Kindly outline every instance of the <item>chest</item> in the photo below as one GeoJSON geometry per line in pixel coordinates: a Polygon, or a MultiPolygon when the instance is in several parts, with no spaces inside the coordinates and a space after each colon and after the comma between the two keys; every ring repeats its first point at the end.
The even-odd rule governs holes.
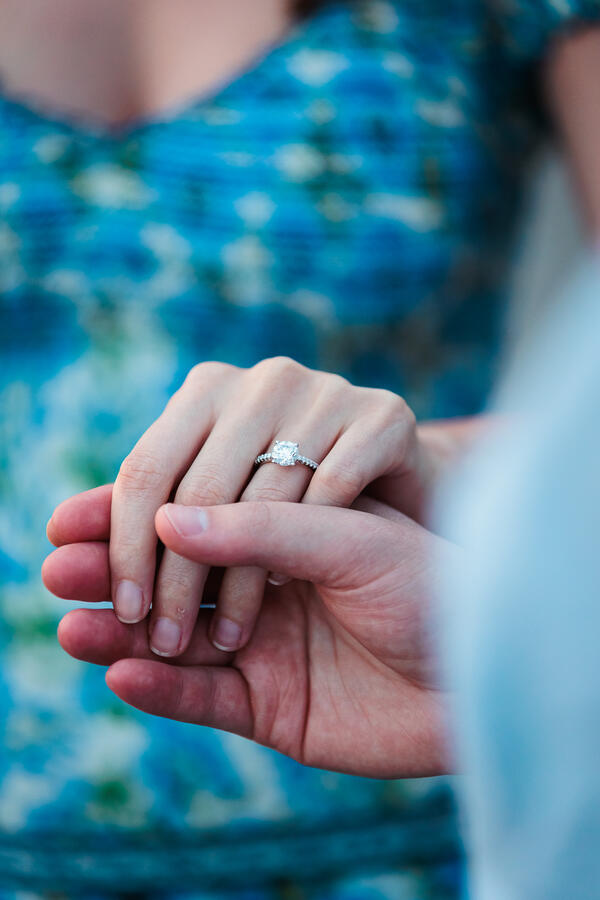
{"type": "Polygon", "coordinates": [[[242,0],[171,0],[167,5],[161,0],[96,0],[92,3],[79,0],[28,0],[27,5],[15,0],[5,0],[0,6],[0,76],[5,94],[29,98],[33,105],[58,116],[86,118],[110,127],[175,108],[192,97],[204,96],[249,64],[264,48],[281,38],[292,23],[288,0],[253,0],[252,5],[242,0]]]}
{"type": "Polygon", "coordinates": [[[504,163],[511,132],[483,77],[486,55],[462,51],[475,27],[469,19],[449,49],[426,33],[415,40],[415,21],[396,18],[377,24],[393,29],[383,34],[339,11],[304,30],[210,100],[192,103],[173,118],[136,127],[117,139],[37,116],[28,107],[0,102],[0,165],[5,179],[1,187],[0,294],[5,342],[20,332],[19,354],[31,337],[32,348],[59,345],[67,334],[110,348],[136,342],[150,327],[197,354],[202,345],[211,358],[238,359],[242,347],[259,356],[269,356],[286,335],[286,353],[309,361],[314,334],[327,345],[326,368],[337,368],[337,358],[364,354],[372,327],[380,337],[406,321],[417,322],[424,359],[432,360],[435,335],[457,308],[476,308],[498,274],[499,240],[507,237],[516,201],[516,172],[504,163]],[[306,334],[303,348],[292,342],[306,334]]]}

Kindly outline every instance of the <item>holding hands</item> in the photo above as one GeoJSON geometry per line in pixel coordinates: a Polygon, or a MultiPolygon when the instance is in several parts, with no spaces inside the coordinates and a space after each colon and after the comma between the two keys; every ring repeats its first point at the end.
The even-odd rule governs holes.
{"type": "MultiPolygon", "coordinates": [[[[108,666],[107,683],[122,699],[146,712],[234,732],[277,750],[307,765],[381,778],[438,774],[449,769],[443,723],[444,695],[437,689],[429,620],[429,595],[435,576],[433,560],[455,550],[411,520],[373,500],[361,499],[357,509],[313,508],[300,504],[262,502],[201,508],[166,505],[155,518],[159,537],[172,552],[200,566],[245,566],[277,570],[295,579],[281,588],[266,586],[261,614],[248,644],[234,655],[216,649],[209,638],[209,612],[200,611],[185,652],[171,661],[158,660],[148,647],[146,622],[128,626],[118,621],[110,609],[72,611],[60,622],[59,640],[66,651],[81,659],[108,666]]],[[[60,546],[45,563],[44,578],[51,590],[80,602],[105,600],[111,595],[107,543],[110,531],[110,488],[103,487],[68,501],[57,510],[49,533],[60,546]]]]}
{"type": "MultiPolygon", "coordinates": [[[[245,370],[216,362],[195,366],[156,422],[145,433],[123,463],[113,488],[110,537],[111,595],[118,618],[125,623],[138,623],[150,613],[149,634],[153,652],[171,658],[187,650],[202,599],[209,566],[166,549],[158,566],[154,517],[158,509],[170,499],[182,505],[213,506],[241,501],[286,501],[317,505],[347,507],[371,484],[374,496],[417,519],[434,465],[417,433],[414,415],[399,396],[387,391],[356,388],[339,376],[312,371],[287,358],[274,358],[245,370]],[[320,464],[316,471],[305,465],[283,466],[266,463],[256,468],[254,460],[279,440],[300,442],[299,452],[320,464]]],[[[215,647],[236,651],[248,642],[260,610],[267,574],[261,566],[231,566],[224,574],[210,631],[215,647]]]]}
{"type": "Polygon", "coordinates": [[[76,496],[57,507],[47,533],[58,548],[46,561],[42,574],[49,590],[79,602],[113,601],[115,610],[77,610],[64,617],[58,635],[65,650],[78,658],[110,666],[106,682],[123,700],[148,712],[236,732],[285,753],[306,764],[379,777],[434,774],[448,768],[442,722],[443,700],[436,685],[429,621],[429,598],[440,548],[456,552],[417,523],[426,495],[448,452],[448,443],[416,427],[415,418],[402,400],[391,392],[356,388],[337,376],[313,372],[287,359],[272,359],[246,370],[214,363],[198,365],[125,460],[115,483],[76,496]],[[299,441],[305,465],[254,464],[277,441],[299,441]],[[202,597],[217,604],[215,615],[202,608],[202,597]]]}

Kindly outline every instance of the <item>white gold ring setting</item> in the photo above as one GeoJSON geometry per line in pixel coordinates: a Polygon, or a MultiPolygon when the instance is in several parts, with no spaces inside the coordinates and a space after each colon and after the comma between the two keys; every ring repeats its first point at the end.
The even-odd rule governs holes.
{"type": "Polygon", "coordinates": [[[285,467],[301,464],[313,470],[317,469],[319,464],[313,460],[300,454],[298,443],[289,441],[275,441],[271,450],[256,457],[255,462],[256,465],[269,462],[285,467]]]}

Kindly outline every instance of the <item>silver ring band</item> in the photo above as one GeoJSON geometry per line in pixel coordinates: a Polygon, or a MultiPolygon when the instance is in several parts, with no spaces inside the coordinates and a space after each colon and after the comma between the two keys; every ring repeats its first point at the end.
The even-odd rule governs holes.
{"type": "Polygon", "coordinates": [[[258,465],[268,462],[276,464],[285,467],[301,464],[315,471],[319,464],[313,460],[300,454],[298,443],[287,441],[276,441],[271,450],[256,457],[255,464],[258,465]]]}

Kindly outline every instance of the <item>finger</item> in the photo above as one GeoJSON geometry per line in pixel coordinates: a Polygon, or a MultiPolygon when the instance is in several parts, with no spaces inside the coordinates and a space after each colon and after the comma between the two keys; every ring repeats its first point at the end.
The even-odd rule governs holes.
{"type": "MultiPolygon", "coordinates": [[[[407,516],[395,508],[362,493],[351,505],[352,510],[360,511],[366,513],[403,525],[408,525],[407,516]]],[[[268,578],[268,582],[275,586],[283,586],[294,579],[290,576],[284,575],[280,573],[271,572],[268,578]]]]}
{"type": "MultiPolygon", "coordinates": [[[[213,505],[231,502],[238,499],[253,472],[255,457],[269,445],[289,408],[291,396],[297,408],[307,408],[319,393],[316,387],[318,376],[291,360],[281,358],[265,361],[244,372],[239,380],[236,393],[230,392],[227,397],[226,415],[220,416],[214,429],[179,487],[175,500],[185,505],[213,505]]],[[[166,552],[161,565],[155,589],[155,601],[153,605],[151,639],[153,648],[161,656],[174,656],[186,646],[201,596],[207,569],[196,568],[188,561],[166,552]]]]}
{"type": "Polygon", "coordinates": [[[170,496],[175,485],[189,467],[210,430],[214,416],[210,398],[206,397],[199,401],[198,394],[187,378],[184,386],[173,396],[162,414],[145,433],[122,464],[113,489],[111,512],[110,557],[112,599],[118,616],[124,623],[134,623],[144,618],[151,606],[155,576],[157,543],[153,523],[155,512],[170,496]]]}
{"type": "MultiPolygon", "coordinates": [[[[250,638],[260,611],[268,573],[256,567],[229,567],[225,573],[215,615],[211,624],[211,635],[216,647],[233,651],[242,648],[250,638]]],[[[281,501],[296,502],[301,499],[313,474],[313,469],[301,464],[282,465],[266,462],[257,469],[240,499],[245,502],[270,501],[281,501]]],[[[311,418],[296,426],[297,433],[312,436],[302,448],[295,441],[284,441],[283,436],[274,442],[275,452],[283,459],[294,459],[294,448],[305,457],[318,460],[325,456],[338,436],[338,425],[329,408],[326,422],[321,409],[316,409],[311,418]]],[[[283,426],[280,433],[289,437],[291,432],[285,433],[283,426]]]]}
{"type": "MultiPolygon", "coordinates": [[[[359,420],[355,413],[347,428],[340,430],[339,437],[321,463],[309,483],[301,503],[316,505],[349,507],[374,480],[405,465],[408,471],[414,463],[417,451],[416,422],[414,415],[403,399],[394,393],[385,390],[377,391],[371,390],[362,397],[368,400],[368,409],[374,408],[377,412],[361,416],[359,420]]],[[[289,582],[289,577],[279,572],[272,572],[268,580],[272,585],[281,586],[289,582]]],[[[357,410],[361,403],[357,399],[357,410]]]]}
{"type": "MultiPolygon", "coordinates": [[[[155,659],[148,645],[147,621],[131,625],[125,625],[117,619],[112,609],[78,609],[70,612],[61,620],[58,629],[58,639],[63,649],[73,657],[91,663],[108,666],[124,658],[155,659]]],[[[179,665],[223,665],[231,661],[231,655],[218,650],[207,637],[209,613],[201,613],[188,648],[175,662],[179,665]]]]}
{"type": "Polygon", "coordinates": [[[47,525],[47,537],[56,547],[80,541],[108,541],[110,532],[110,515],[112,492],[112,485],[108,484],[84,492],[71,497],[64,501],[56,508],[47,525]]]}
{"type": "Polygon", "coordinates": [[[262,568],[252,567],[231,567],[226,570],[221,591],[212,620],[210,629],[211,639],[216,647],[222,650],[233,652],[245,646],[250,638],[261,609],[268,574],[262,568]]]}
{"type": "Polygon", "coordinates": [[[110,601],[110,579],[108,553],[108,544],[104,542],[87,542],[65,545],[52,552],[42,564],[42,580],[47,589],[59,597],[79,602],[94,603],[110,601]]]}
{"type": "Polygon", "coordinates": [[[124,659],[111,666],[106,675],[106,683],[114,693],[127,703],[147,713],[228,731],[248,738],[252,737],[254,730],[253,715],[247,683],[240,672],[230,667],[199,667],[183,668],[155,661],[124,659]]]}
{"type": "Polygon", "coordinates": [[[352,510],[368,513],[387,520],[393,522],[410,527],[412,520],[399,510],[369,496],[363,494],[358,497],[351,506],[352,510]]]}
{"type": "Polygon", "coordinates": [[[388,391],[380,391],[376,405],[377,413],[352,424],[340,437],[315,473],[301,502],[316,505],[349,507],[368,485],[376,479],[402,467],[409,471],[415,462],[417,447],[415,416],[402,398],[388,391]]]}
{"type": "MultiPolygon", "coordinates": [[[[250,407],[245,416],[240,416],[238,405],[234,404],[234,413],[219,420],[180,484],[175,497],[176,503],[192,506],[197,505],[208,506],[234,502],[239,498],[253,469],[255,458],[271,436],[272,423],[250,407]]],[[[178,556],[167,549],[164,554],[156,581],[150,628],[151,647],[156,654],[165,657],[175,656],[187,647],[201,602],[209,567],[178,556]]]]}
{"type": "MultiPolygon", "coordinates": [[[[351,421],[347,429],[342,428],[307,485],[301,502],[314,505],[350,507],[368,485],[381,476],[397,469],[403,462],[409,469],[416,454],[416,421],[414,415],[403,399],[390,391],[369,391],[369,405],[377,409],[376,413],[351,421]]],[[[283,586],[291,579],[281,572],[271,572],[268,579],[269,583],[275,586],[283,586]]]]}
{"type": "MultiPolygon", "coordinates": [[[[57,596],[77,602],[92,603],[109,602],[111,598],[110,589],[109,550],[106,542],[82,542],[59,547],[47,557],[42,566],[42,580],[47,589],[57,596]]],[[[205,591],[207,609],[210,604],[214,607],[223,577],[223,571],[213,567],[210,572],[205,591]]]]}
{"type": "Polygon", "coordinates": [[[340,588],[371,582],[385,568],[389,568],[390,541],[394,560],[401,561],[403,549],[398,525],[404,525],[407,535],[422,529],[406,517],[393,525],[377,516],[353,510],[310,506],[300,504],[260,502],[205,508],[184,507],[170,504],[160,509],[156,517],[157,532],[166,545],[180,555],[211,565],[242,565],[257,566],[324,586],[340,588]]]}

